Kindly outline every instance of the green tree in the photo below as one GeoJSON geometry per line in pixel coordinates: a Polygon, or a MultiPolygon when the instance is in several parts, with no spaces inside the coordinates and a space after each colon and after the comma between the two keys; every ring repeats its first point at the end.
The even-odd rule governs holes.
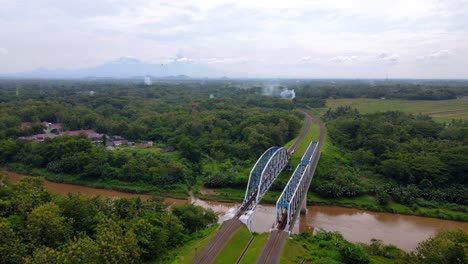
{"type": "Polygon", "coordinates": [[[134,225],[134,231],[136,235],[141,252],[141,257],[146,260],[157,258],[161,256],[167,250],[168,244],[169,235],[167,230],[164,226],[163,222],[159,216],[153,213],[146,213],[142,218],[138,219],[134,225]]]}
{"type": "Polygon", "coordinates": [[[44,188],[42,180],[38,178],[22,178],[20,183],[11,187],[14,193],[11,198],[11,202],[12,206],[10,213],[19,215],[25,218],[28,213],[35,208],[40,205],[51,201],[51,196],[49,192],[44,188]]]}
{"type": "Polygon", "coordinates": [[[173,214],[177,216],[183,224],[186,229],[190,234],[198,230],[205,228],[210,224],[216,223],[217,217],[215,213],[210,209],[205,209],[201,207],[190,204],[186,204],[182,205],[177,205],[172,207],[173,214]]]}
{"type": "Polygon", "coordinates": [[[13,263],[21,263],[22,259],[26,253],[24,244],[22,244],[19,236],[14,232],[9,223],[6,219],[0,217],[0,249],[1,255],[0,260],[0,264],[13,263]]]}
{"type": "Polygon", "coordinates": [[[25,259],[25,263],[28,264],[61,264],[66,263],[65,258],[63,252],[59,251],[59,250],[47,247],[40,247],[35,250],[32,256],[30,256],[25,259]]]}
{"type": "Polygon", "coordinates": [[[97,229],[96,240],[101,257],[105,263],[137,263],[140,255],[138,244],[138,241],[135,234],[132,230],[124,230],[116,221],[109,219],[98,225],[97,229]]]}
{"type": "Polygon", "coordinates": [[[34,246],[38,246],[42,245],[50,247],[55,247],[61,245],[71,237],[72,231],[72,227],[68,219],[62,216],[60,208],[54,203],[50,202],[39,206],[33,210],[28,216],[26,223],[25,235],[29,238],[34,246]]]}
{"type": "Polygon", "coordinates": [[[421,263],[436,264],[450,264],[467,263],[468,259],[468,234],[462,230],[442,230],[435,236],[427,240],[420,243],[416,249],[415,254],[421,263]]]}
{"type": "Polygon", "coordinates": [[[76,237],[69,241],[64,246],[62,250],[64,261],[64,263],[72,263],[89,264],[93,264],[104,263],[100,255],[99,248],[96,242],[90,238],[86,236],[78,238],[76,237]]]}

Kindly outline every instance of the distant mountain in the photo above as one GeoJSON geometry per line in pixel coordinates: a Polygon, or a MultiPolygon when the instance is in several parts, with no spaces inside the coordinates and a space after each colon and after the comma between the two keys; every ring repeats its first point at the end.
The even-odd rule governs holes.
{"type": "Polygon", "coordinates": [[[37,69],[33,71],[9,74],[0,74],[0,77],[25,78],[128,78],[136,76],[144,76],[148,75],[156,78],[173,79],[188,79],[191,77],[218,77],[222,75],[218,70],[199,64],[187,61],[179,61],[175,60],[170,63],[164,64],[149,64],[132,57],[123,57],[116,60],[91,68],[87,68],[74,70],[60,69],[37,69]]]}

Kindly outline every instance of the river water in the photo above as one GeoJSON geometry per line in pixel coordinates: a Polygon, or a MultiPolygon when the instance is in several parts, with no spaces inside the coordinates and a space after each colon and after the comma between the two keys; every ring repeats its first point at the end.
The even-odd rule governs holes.
{"type": "MultiPolygon", "coordinates": [[[[374,212],[356,209],[328,206],[307,206],[307,215],[302,215],[294,228],[293,232],[297,233],[306,230],[313,230],[323,229],[329,231],[339,231],[348,241],[369,243],[372,238],[379,239],[388,244],[393,244],[407,251],[415,249],[418,243],[432,236],[439,230],[445,228],[449,229],[460,228],[468,233],[468,223],[431,218],[396,214],[374,212]]],[[[80,193],[87,196],[120,197],[128,198],[138,196],[149,199],[150,195],[140,195],[69,184],[44,181],[45,186],[50,192],[64,194],[69,192],[80,193]]],[[[190,203],[213,209],[220,217],[220,222],[227,210],[239,208],[239,203],[229,203],[205,201],[196,198],[187,200],[164,198],[168,205],[190,203]]],[[[275,215],[275,205],[258,205],[253,230],[260,233],[268,232],[273,223],[275,215]]],[[[19,181],[24,175],[0,170],[7,175],[9,180],[14,183],[19,181]]]]}

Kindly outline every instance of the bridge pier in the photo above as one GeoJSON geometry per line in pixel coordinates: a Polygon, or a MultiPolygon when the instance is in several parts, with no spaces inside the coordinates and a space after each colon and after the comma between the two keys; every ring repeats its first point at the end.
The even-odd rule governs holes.
{"type": "Polygon", "coordinates": [[[246,225],[250,232],[253,232],[253,224],[255,216],[256,211],[254,207],[252,210],[249,210],[243,213],[239,218],[240,221],[246,225]]]}
{"type": "Polygon", "coordinates": [[[307,212],[307,196],[305,197],[304,198],[303,202],[301,206],[300,213],[301,215],[305,215],[307,212]]]}

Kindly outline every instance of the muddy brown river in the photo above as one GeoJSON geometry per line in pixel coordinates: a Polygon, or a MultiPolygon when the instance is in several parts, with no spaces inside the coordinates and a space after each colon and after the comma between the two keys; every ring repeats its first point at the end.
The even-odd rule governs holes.
{"type": "MultiPolygon", "coordinates": [[[[445,228],[449,229],[460,228],[468,233],[468,223],[431,218],[396,214],[374,212],[356,209],[328,206],[308,206],[306,215],[301,217],[294,228],[295,233],[304,231],[308,229],[314,231],[321,229],[329,231],[339,231],[348,241],[369,243],[372,238],[380,239],[388,244],[393,244],[407,251],[415,249],[418,243],[432,236],[439,230],[445,228]]],[[[120,197],[128,198],[138,196],[149,199],[150,195],[140,195],[62,183],[56,183],[44,180],[45,188],[54,193],[65,194],[70,192],[75,193],[80,193],[87,196],[120,197]]],[[[184,200],[165,198],[165,202],[170,205],[175,204],[191,203],[213,209],[220,217],[220,221],[228,210],[238,208],[239,203],[229,203],[206,201],[195,199],[184,200]]],[[[258,205],[254,225],[254,232],[268,232],[274,220],[275,212],[275,205],[258,205]]],[[[0,172],[7,174],[10,181],[14,183],[26,176],[6,171],[1,169],[0,172]]]]}

